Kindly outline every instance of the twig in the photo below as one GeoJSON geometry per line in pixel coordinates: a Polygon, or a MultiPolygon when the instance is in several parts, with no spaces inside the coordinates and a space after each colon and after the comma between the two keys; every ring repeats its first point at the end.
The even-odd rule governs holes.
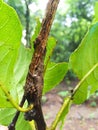
{"type": "MultiPolygon", "coordinates": [[[[15,130],[15,126],[19,116],[20,112],[21,111],[17,111],[12,121],[8,127],[9,130],[15,130]]],[[[21,108],[24,104],[25,100],[25,96],[24,95],[21,101],[20,106],[21,108]]]]}
{"type": "Polygon", "coordinates": [[[98,63],[96,63],[84,76],[76,86],[74,90],[73,89],[73,93],[72,98],[74,96],[82,84],[88,77],[98,66],[98,63]]]}
{"type": "Polygon", "coordinates": [[[66,116],[69,110],[69,108],[72,103],[71,97],[67,97],[64,102],[59,111],[56,117],[51,126],[48,130],[55,130],[57,126],[58,122],[59,123],[61,116],[62,118],[62,113],[64,115],[65,113],[65,117],[66,116]]]}

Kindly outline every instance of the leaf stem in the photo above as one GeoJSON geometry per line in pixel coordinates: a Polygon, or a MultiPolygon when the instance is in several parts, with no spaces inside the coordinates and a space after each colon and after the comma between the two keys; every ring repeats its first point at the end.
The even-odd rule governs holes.
{"type": "Polygon", "coordinates": [[[59,121],[60,121],[60,117],[61,118],[63,113],[65,109],[67,110],[65,115],[67,115],[68,111],[67,109],[71,104],[72,102],[71,97],[67,97],[64,102],[59,111],[57,115],[50,128],[46,129],[49,130],[55,130],[57,126],[59,121]]]}
{"type": "Polygon", "coordinates": [[[32,104],[27,108],[23,108],[18,105],[13,99],[9,92],[7,91],[5,87],[2,87],[4,86],[0,84],[0,87],[7,97],[10,102],[17,110],[21,112],[25,112],[29,111],[33,108],[33,104],[32,104]]]}
{"type": "Polygon", "coordinates": [[[72,96],[76,95],[75,94],[78,90],[81,85],[92,72],[98,67],[98,63],[94,65],[88,72],[87,74],[86,72],[86,74],[76,86],[75,88],[72,96]]]}
{"type": "Polygon", "coordinates": [[[67,108],[66,116],[68,112],[67,106],[68,108],[72,103],[72,98],[78,90],[81,85],[92,72],[98,67],[98,63],[96,64],[92,67],[90,71],[89,70],[87,74],[86,72],[86,74],[76,86],[74,90],[73,95],[69,97],[66,99],[65,100],[62,106],[61,107],[61,108],[58,113],[54,121],[50,127],[51,128],[47,128],[47,130],[55,130],[57,126],[59,121],[60,121],[60,117],[61,118],[65,108],[66,110],[67,108]]]}

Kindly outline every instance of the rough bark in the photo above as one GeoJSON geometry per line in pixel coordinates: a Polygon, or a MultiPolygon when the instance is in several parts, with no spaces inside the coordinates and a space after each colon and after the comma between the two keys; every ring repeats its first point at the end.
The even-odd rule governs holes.
{"type": "Polygon", "coordinates": [[[40,32],[34,43],[35,51],[33,56],[32,59],[31,63],[29,67],[29,71],[27,76],[26,83],[24,88],[25,92],[25,96],[28,102],[28,105],[33,104],[34,106],[33,110],[30,111],[25,113],[25,119],[28,120],[35,120],[35,122],[37,130],[46,130],[46,123],[45,123],[41,107],[41,100],[43,85],[43,80],[44,64],[44,59],[46,47],[46,45],[48,38],[50,30],[52,25],[56,10],[57,10],[57,5],[58,7],[59,0],[49,0],[48,4],[47,5],[45,16],[42,22],[42,24],[40,32]]]}

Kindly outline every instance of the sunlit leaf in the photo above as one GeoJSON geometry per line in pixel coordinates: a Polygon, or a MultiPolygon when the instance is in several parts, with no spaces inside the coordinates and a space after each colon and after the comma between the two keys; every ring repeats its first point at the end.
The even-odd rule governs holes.
{"type": "MultiPolygon", "coordinates": [[[[20,44],[22,33],[21,25],[17,15],[14,9],[13,9],[9,6],[3,2],[1,0],[0,3],[0,87],[6,87],[7,90],[11,89],[11,83],[13,75],[13,71],[15,63],[17,59],[18,52],[19,50],[20,44]]],[[[2,107],[2,105],[11,106],[9,102],[8,103],[6,97],[0,88],[0,101],[1,99],[3,103],[1,105],[1,101],[0,103],[0,107],[2,107]],[[4,101],[6,102],[3,102],[4,101]]]]}
{"type": "Polygon", "coordinates": [[[44,88],[43,93],[45,93],[52,89],[53,88],[62,81],[66,74],[68,70],[68,64],[66,62],[60,63],[56,63],[50,62],[52,63],[48,64],[48,66],[46,70],[46,72],[44,78],[44,88]]]}
{"type": "Polygon", "coordinates": [[[95,10],[95,21],[98,21],[98,2],[96,2],[94,10],[95,10]]]}
{"type": "Polygon", "coordinates": [[[23,45],[21,43],[21,46],[19,50],[18,59],[15,65],[14,70],[14,75],[12,81],[11,80],[12,85],[13,97],[15,97],[15,92],[16,94],[16,98],[17,96],[18,101],[20,101],[24,91],[23,90],[23,86],[24,86],[27,74],[28,73],[29,65],[30,64],[33,52],[28,48],[27,48],[23,45]],[[16,92],[15,90],[16,88],[16,92]]]}
{"type": "Polygon", "coordinates": [[[46,48],[46,54],[44,62],[45,65],[47,66],[47,65],[50,60],[50,58],[54,49],[54,48],[56,45],[56,39],[52,38],[54,37],[49,37],[48,40],[46,48]]]}
{"type": "Polygon", "coordinates": [[[44,85],[43,94],[44,94],[53,88],[61,82],[65,76],[68,70],[68,64],[64,62],[60,63],[56,63],[50,62],[50,58],[54,49],[54,48],[56,45],[56,41],[53,37],[49,37],[46,49],[46,54],[44,62],[45,66],[45,70],[44,81],[44,85]]]}
{"type": "Polygon", "coordinates": [[[40,31],[41,25],[41,23],[39,19],[37,17],[36,22],[36,26],[34,30],[34,33],[31,39],[31,43],[32,47],[34,46],[34,42],[38,35],[40,31]]]}
{"type": "MultiPolygon", "coordinates": [[[[98,63],[98,22],[96,23],[90,27],[89,31],[88,32],[80,45],[76,51],[71,55],[70,60],[70,67],[77,75],[79,79],[81,79],[92,69],[94,65],[98,63]]],[[[74,103],[78,103],[79,104],[83,102],[87,99],[88,92],[93,93],[98,89],[98,66],[87,78],[78,89],[75,94],[73,98],[74,102],[74,103]]]]}

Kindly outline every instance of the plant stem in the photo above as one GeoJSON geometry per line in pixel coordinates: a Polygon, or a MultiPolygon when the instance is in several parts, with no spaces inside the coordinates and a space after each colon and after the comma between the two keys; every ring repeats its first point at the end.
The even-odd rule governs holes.
{"type": "Polygon", "coordinates": [[[64,114],[64,112],[65,108],[67,111],[65,115],[66,116],[68,112],[68,108],[72,103],[72,101],[73,97],[78,90],[81,85],[92,72],[98,67],[98,63],[94,65],[91,69],[82,79],[76,86],[72,95],[73,96],[71,96],[66,99],[65,100],[62,106],[61,107],[61,108],[56,117],[50,128],[47,128],[47,130],[55,130],[57,125],[60,120],[61,116],[62,118],[62,114],[64,114]]]}
{"type": "MultiPolygon", "coordinates": [[[[21,111],[17,111],[12,121],[9,126],[8,125],[9,130],[15,130],[15,126],[19,116],[20,112],[21,111]]],[[[25,101],[25,97],[24,95],[19,106],[22,107],[23,107],[25,101]]]]}
{"type": "Polygon", "coordinates": [[[7,98],[13,106],[14,107],[19,111],[24,112],[26,112],[32,109],[33,108],[33,104],[32,104],[27,108],[23,108],[18,105],[13,99],[9,92],[7,90],[3,85],[0,85],[0,87],[5,94],[7,98]]]}
{"type": "Polygon", "coordinates": [[[72,98],[78,90],[81,85],[87,78],[98,66],[98,63],[94,65],[88,72],[87,74],[86,72],[86,74],[76,86],[73,92],[72,98]]]}
{"type": "Polygon", "coordinates": [[[64,115],[66,116],[69,110],[69,107],[72,103],[71,97],[67,97],[64,102],[59,111],[55,119],[50,128],[46,129],[49,130],[55,130],[59,122],[61,117],[62,117],[62,114],[66,114],[64,115]],[[66,113],[63,112],[66,110],[66,113]]]}

